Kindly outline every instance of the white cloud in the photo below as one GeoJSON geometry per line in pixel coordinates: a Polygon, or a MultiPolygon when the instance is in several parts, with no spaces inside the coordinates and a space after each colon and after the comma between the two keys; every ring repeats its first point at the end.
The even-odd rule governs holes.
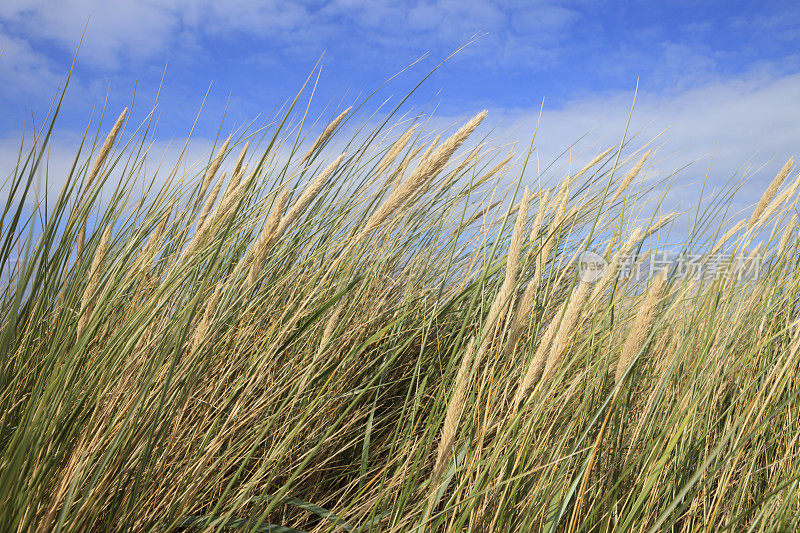
{"type": "MultiPolygon", "coordinates": [[[[637,148],[664,132],[653,144],[659,148],[652,174],[663,177],[689,163],[697,162],[681,173],[676,181],[677,186],[700,182],[711,163],[710,187],[719,187],[736,173],[759,170],[737,196],[742,204],[754,203],[761,195],[765,186],[788,158],[800,156],[800,74],[771,79],[736,79],[715,82],[669,95],[638,94],[629,133],[639,133],[630,147],[637,148]]],[[[585,133],[590,133],[578,146],[574,153],[584,152],[575,164],[594,155],[596,151],[619,143],[624,131],[633,96],[632,92],[596,95],[567,103],[561,109],[544,111],[537,136],[536,148],[540,162],[548,163],[585,133]]],[[[533,132],[538,119],[538,110],[497,110],[494,118],[509,135],[523,137],[533,132]]],[[[687,206],[696,201],[699,186],[691,186],[681,194],[687,206]]]]}
{"type": "Polygon", "coordinates": [[[56,88],[61,80],[62,75],[55,72],[53,63],[48,58],[32,49],[26,41],[0,32],[0,75],[0,89],[6,97],[23,91],[28,94],[32,91],[38,96],[52,97],[56,88]]]}
{"type": "Polygon", "coordinates": [[[214,36],[241,33],[257,38],[270,38],[282,46],[315,45],[322,50],[333,39],[341,39],[343,30],[352,37],[366,31],[374,43],[387,51],[406,51],[424,44],[423,48],[440,47],[452,49],[477,32],[491,31],[495,49],[505,49],[519,45],[519,39],[510,38],[509,30],[523,33],[529,48],[533,42],[538,46],[566,36],[565,30],[579,17],[576,12],[541,1],[523,6],[479,0],[464,2],[460,0],[415,1],[400,3],[383,0],[334,0],[323,2],[311,0],[290,1],[273,0],[114,0],[6,0],[0,4],[0,23],[20,38],[52,41],[71,54],[75,49],[86,26],[86,32],[81,49],[81,59],[103,68],[122,68],[126,59],[139,61],[158,56],[169,48],[186,46],[204,35],[214,36]]]}
{"type": "Polygon", "coordinates": [[[184,18],[189,18],[195,10],[196,1],[192,0],[130,0],[110,2],[98,0],[8,0],[0,4],[0,20],[17,33],[33,39],[43,39],[53,41],[69,52],[75,51],[85,27],[87,27],[81,54],[83,58],[99,66],[106,67],[118,67],[120,58],[144,59],[161,52],[178,31],[184,18]]]}

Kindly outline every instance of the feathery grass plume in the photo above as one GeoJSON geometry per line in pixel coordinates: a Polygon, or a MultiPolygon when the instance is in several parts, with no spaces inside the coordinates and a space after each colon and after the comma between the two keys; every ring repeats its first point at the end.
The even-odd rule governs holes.
{"type": "Polygon", "coordinates": [[[794,213],[789,223],[786,227],[784,231],[780,242],[776,252],[775,257],[779,258],[783,256],[784,253],[790,240],[793,235],[798,223],[798,217],[797,213],[794,213]]]}
{"type": "Polygon", "coordinates": [[[608,203],[613,204],[627,189],[635,178],[637,177],[646,161],[652,153],[652,150],[648,150],[623,179],[608,203]]]}
{"type": "Polygon", "coordinates": [[[416,130],[416,124],[403,133],[391,146],[379,163],[375,172],[376,178],[379,178],[394,161],[397,157],[405,148],[416,130]]]}
{"type": "Polygon", "coordinates": [[[77,331],[77,338],[79,339],[90,321],[96,303],[95,294],[98,288],[107,252],[109,247],[110,239],[113,228],[113,224],[109,224],[104,231],[97,249],[96,250],[89,272],[89,280],[84,290],[81,301],[81,307],[77,331]]]}
{"type": "Polygon", "coordinates": [[[316,140],[312,146],[301,159],[300,164],[302,166],[309,160],[322,144],[326,142],[333,134],[352,108],[348,107],[327,126],[316,140]]]}
{"type": "Polygon", "coordinates": [[[431,155],[441,140],[442,134],[440,133],[431,141],[423,154],[420,158],[420,164],[425,164],[427,160],[431,155]]]}
{"type": "Polygon", "coordinates": [[[659,231],[662,227],[671,222],[677,217],[678,213],[677,212],[673,212],[667,215],[666,215],[661,218],[646,231],[642,237],[642,240],[659,231]]]}
{"type": "Polygon", "coordinates": [[[158,248],[160,242],[166,229],[169,219],[177,199],[173,199],[163,213],[158,225],[153,233],[149,237],[147,242],[140,252],[135,262],[136,267],[131,271],[134,272],[149,265],[158,248]]]}
{"type": "Polygon", "coordinates": [[[567,182],[567,186],[574,181],[578,179],[582,176],[589,170],[600,162],[608,156],[615,148],[611,147],[595,157],[586,165],[582,169],[572,176],[568,177],[566,181],[567,182]]]}
{"type": "Polygon", "coordinates": [[[560,328],[562,320],[569,311],[570,302],[581,300],[572,307],[583,305],[588,283],[582,282],[559,307],[542,335],[540,342],[519,383],[513,402],[513,412],[516,412],[542,374],[555,338],[560,328]]]}
{"type": "MultiPolygon", "coordinates": [[[[529,282],[524,291],[509,329],[509,337],[505,346],[505,356],[510,356],[514,350],[525,325],[525,320],[529,311],[533,308],[534,302],[541,278],[541,274],[546,258],[542,258],[537,253],[535,272],[533,277],[529,282]]],[[[529,242],[532,244],[538,236],[547,210],[550,192],[548,189],[541,198],[538,211],[530,233],[529,242]]],[[[540,246],[539,253],[544,250],[540,246]]]]}
{"type": "Polygon", "coordinates": [[[476,340],[474,336],[469,341],[454,382],[453,393],[448,404],[440,435],[435,462],[431,478],[431,498],[435,495],[438,489],[437,485],[448,461],[458,432],[458,427],[465,402],[468,384],[471,379],[472,361],[476,345],[476,340]]]}
{"type": "Polygon", "coordinates": [[[570,298],[559,325],[547,358],[545,362],[541,379],[546,381],[551,378],[569,343],[575,334],[575,329],[578,324],[588,297],[590,293],[591,284],[587,282],[581,281],[573,296],[570,298]]]}
{"type": "Polygon", "coordinates": [[[249,180],[242,181],[242,178],[247,168],[246,164],[237,171],[232,177],[220,201],[218,206],[213,212],[208,222],[214,225],[219,226],[233,214],[232,211],[241,197],[248,185],[249,180]]]}
{"type": "Polygon", "coordinates": [[[224,179],[224,174],[215,188],[215,192],[209,198],[198,221],[194,235],[176,263],[173,264],[173,269],[177,268],[184,260],[194,253],[201,244],[226,224],[234,214],[234,207],[247,187],[249,179],[241,183],[241,176],[247,171],[244,165],[231,180],[217,207],[208,214],[206,207],[210,208],[213,204],[218,188],[224,179]]]}
{"type": "Polygon", "coordinates": [[[227,281],[221,281],[216,284],[214,291],[205,304],[203,314],[192,335],[190,346],[191,350],[197,349],[205,339],[208,333],[213,318],[222,295],[227,287],[227,281]]]}
{"type": "Polygon", "coordinates": [[[785,202],[795,195],[800,185],[800,175],[798,175],[791,185],[787,187],[784,191],[780,193],[764,211],[764,212],[755,223],[755,226],[759,226],[764,223],[766,223],[785,202]]]}
{"type": "Polygon", "coordinates": [[[619,383],[626,371],[649,337],[653,323],[656,317],[658,307],[667,286],[666,272],[662,272],[654,280],[641,307],[637,312],[634,320],[622,349],[621,355],[618,361],[615,374],[615,382],[619,383]]]}
{"type": "Polygon", "coordinates": [[[241,151],[234,166],[234,169],[232,173],[233,176],[237,175],[242,168],[243,162],[249,147],[250,141],[246,142],[241,151]]]}
{"type": "Polygon", "coordinates": [[[621,262],[633,249],[642,239],[642,229],[637,227],[632,233],[626,242],[614,256],[604,270],[603,276],[595,284],[594,289],[589,299],[590,302],[594,302],[606,290],[613,280],[618,274],[618,269],[621,262]]]}
{"type": "Polygon", "coordinates": [[[219,227],[221,220],[230,206],[231,202],[235,200],[234,195],[229,196],[227,203],[224,197],[220,201],[216,208],[213,208],[214,201],[225,178],[225,172],[223,174],[206,202],[199,218],[193,235],[188,244],[181,254],[179,260],[172,265],[174,270],[187,258],[195,252],[197,248],[201,245],[212,232],[215,227],[219,227]]]}
{"type": "Polygon", "coordinates": [[[569,199],[569,194],[570,192],[569,187],[562,183],[556,202],[558,204],[558,208],[554,217],[552,225],[559,232],[560,228],[565,219],[567,206],[569,199]]]}
{"type": "MultiPolygon", "coordinates": [[[[80,201],[87,195],[92,185],[99,173],[113,146],[117,136],[124,123],[128,109],[126,106],[121,113],[106,138],[97,156],[90,172],[87,176],[80,201]]],[[[77,238],[77,252],[76,256],[79,261],[82,256],[85,245],[86,221],[84,220],[81,225],[77,238]]],[[[78,210],[71,212],[70,217],[74,217],[78,210]]]]}
{"type": "Polygon", "coordinates": [[[331,163],[310,183],[306,187],[303,192],[291,208],[287,211],[286,216],[282,218],[276,231],[276,238],[280,238],[289,226],[293,223],[315,198],[319,193],[347,155],[344,153],[340,155],[331,163]]]}
{"type": "MultiPolygon", "coordinates": [[[[506,156],[505,158],[498,163],[491,169],[478,179],[475,183],[483,183],[489,180],[499,172],[504,169],[514,156],[515,153],[512,149],[506,156]]],[[[469,158],[465,159],[465,163],[473,156],[471,155],[469,158]]]]}
{"type": "Polygon", "coordinates": [[[714,256],[724,245],[729,239],[744,227],[746,221],[741,220],[727,231],[717,242],[711,249],[707,256],[708,257],[714,256]]]}
{"type": "Polygon", "coordinates": [[[375,212],[370,217],[362,230],[352,242],[357,243],[379,226],[409,197],[421,188],[443,168],[453,154],[485,118],[487,111],[483,110],[439,146],[427,157],[423,157],[420,163],[414,171],[394,189],[375,212]]]}
{"type": "Polygon", "coordinates": [[[84,195],[90,189],[100,170],[109,154],[119,132],[123,124],[129,108],[125,107],[122,111],[111,130],[108,134],[103,144],[91,170],[85,181],[84,195]]]}
{"type": "Polygon", "coordinates": [[[206,200],[202,209],[197,219],[196,227],[196,231],[198,231],[204,226],[206,221],[211,213],[227,174],[223,173],[219,181],[216,183],[209,196],[206,200]]]}
{"type": "Polygon", "coordinates": [[[336,306],[333,312],[326,322],[320,340],[318,347],[313,356],[311,361],[303,375],[298,386],[298,394],[302,393],[305,389],[309,379],[316,367],[316,363],[325,351],[336,329],[340,324],[342,315],[347,309],[347,301],[346,294],[336,306]]]}
{"type": "Polygon", "coordinates": [[[770,184],[756,206],[748,222],[748,230],[753,228],[755,224],[760,218],[769,203],[773,198],[790,171],[793,165],[793,158],[790,158],[785,164],[770,184]]]}
{"type": "Polygon", "coordinates": [[[209,165],[204,176],[201,186],[197,196],[198,201],[202,200],[219,168],[226,153],[227,153],[228,147],[232,137],[231,138],[230,134],[218,151],[216,155],[209,165]]]}
{"type": "Polygon", "coordinates": [[[403,180],[403,177],[407,169],[410,164],[422,150],[426,145],[420,145],[413,148],[403,159],[391,176],[390,180],[392,184],[392,190],[397,189],[403,180]]]}
{"type": "Polygon", "coordinates": [[[453,444],[457,437],[458,427],[465,397],[468,391],[468,385],[472,375],[479,366],[493,339],[491,334],[495,324],[502,321],[507,306],[516,284],[525,226],[529,206],[530,194],[526,187],[520,202],[508,252],[504,280],[492,304],[482,331],[483,340],[475,355],[475,336],[470,341],[455,382],[455,390],[448,405],[444,422],[442,427],[436,462],[433,470],[431,499],[439,489],[435,486],[438,482],[449,457],[453,444]]]}
{"type": "MultiPolygon", "coordinates": [[[[454,181],[469,164],[476,161],[480,152],[481,146],[478,146],[471,151],[451,173],[446,183],[448,185],[454,181]]],[[[476,184],[488,178],[484,176],[476,181],[476,184]]],[[[509,159],[514,156],[513,152],[509,155],[509,159]]],[[[496,167],[498,171],[501,169],[499,164],[496,167]]]]}
{"type": "Polygon", "coordinates": [[[76,241],[77,248],[76,251],[76,260],[79,261],[82,259],[83,253],[85,246],[86,222],[85,219],[80,226],[76,241]]]}
{"type": "MultiPolygon", "coordinates": [[[[276,242],[279,236],[277,230],[288,199],[289,191],[287,187],[277,199],[257,240],[252,249],[250,254],[244,257],[252,257],[247,282],[248,287],[254,284],[261,269],[265,263],[272,245],[276,242]]],[[[242,267],[246,266],[245,262],[242,267]]]]}
{"type": "Polygon", "coordinates": [[[519,205],[515,225],[513,230],[507,260],[505,284],[509,290],[513,288],[519,268],[519,259],[521,252],[524,235],[524,228],[527,220],[530,198],[530,194],[528,188],[526,187],[519,205]]]}
{"type": "Polygon", "coordinates": [[[514,290],[519,269],[519,260],[525,233],[524,228],[527,219],[530,197],[530,193],[526,187],[519,205],[508,253],[504,280],[494,300],[489,312],[484,329],[484,338],[478,353],[479,362],[492,340],[488,333],[498,321],[502,321],[514,290]]]}

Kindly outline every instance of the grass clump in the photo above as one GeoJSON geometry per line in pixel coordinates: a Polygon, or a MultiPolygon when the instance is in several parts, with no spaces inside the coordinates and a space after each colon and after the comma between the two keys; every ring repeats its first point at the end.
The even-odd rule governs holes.
{"type": "Polygon", "coordinates": [[[485,111],[431,141],[418,117],[352,128],[353,108],[336,114],[316,140],[307,139],[291,108],[259,130],[237,131],[208,153],[208,164],[151,173],[147,123],[127,135],[124,110],[100,147],[84,141],[55,201],[36,200],[35,179],[49,141],[52,123],[10,172],[0,234],[0,265],[8,273],[3,291],[0,339],[0,524],[3,531],[56,530],[446,531],[794,530],[800,520],[800,417],[796,186],[782,186],[793,167],[787,163],[752,214],[725,218],[725,202],[697,213],[695,224],[678,248],[704,265],[720,252],[731,258],[769,252],[758,277],[746,280],[730,275],[701,280],[666,272],[641,283],[617,274],[627,260],[646,261],[662,250],[675,215],[633,216],[657,190],[645,180],[650,153],[630,152],[628,142],[602,152],[577,173],[552,165],[553,187],[533,187],[526,171],[529,153],[503,155],[475,136],[485,111]],[[597,250],[610,267],[593,283],[576,276],[581,251],[597,250]]]}

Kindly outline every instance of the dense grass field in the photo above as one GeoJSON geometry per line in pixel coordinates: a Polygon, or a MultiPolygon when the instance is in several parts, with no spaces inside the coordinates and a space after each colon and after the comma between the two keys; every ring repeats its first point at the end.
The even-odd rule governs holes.
{"type": "Polygon", "coordinates": [[[317,124],[294,104],[260,127],[223,134],[203,161],[162,161],[149,145],[151,123],[129,123],[126,112],[91,126],[65,177],[45,168],[53,121],[27,144],[14,168],[4,169],[6,200],[0,220],[0,262],[4,276],[0,338],[0,531],[419,531],[792,531],[800,526],[800,358],[797,203],[800,180],[790,161],[747,213],[731,212],[735,182],[686,213],[673,213],[665,199],[669,188],[647,172],[655,154],[625,141],[589,154],[585,168],[563,158],[537,176],[529,148],[502,150],[485,137],[484,112],[440,132],[426,127],[425,117],[387,111],[384,122],[358,121],[359,109],[329,111],[317,124]],[[622,267],[649,265],[668,246],[690,256],[700,276],[674,269],[627,277],[622,267]],[[587,281],[581,254],[587,249],[600,255],[608,267],[587,281]],[[739,276],[741,257],[764,260],[755,276],[739,276]],[[41,175],[64,186],[45,195],[41,175]],[[689,230],[676,230],[676,215],[692,222],[689,230]]]}

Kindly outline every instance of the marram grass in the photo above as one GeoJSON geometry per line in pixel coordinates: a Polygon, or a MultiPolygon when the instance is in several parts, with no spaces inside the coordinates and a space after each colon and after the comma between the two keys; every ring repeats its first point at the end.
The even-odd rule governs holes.
{"type": "Polygon", "coordinates": [[[240,529],[254,531],[790,531],[800,527],[800,414],[796,183],[790,160],[752,211],[716,224],[726,205],[699,209],[684,249],[701,255],[766,252],[768,260],[755,280],[720,277],[704,281],[664,274],[637,286],[614,270],[632,254],[638,259],[657,251],[672,228],[673,215],[634,218],[653,190],[645,165],[651,153],[630,152],[627,142],[602,152],[578,172],[552,166],[553,188],[530,180],[529,153],[503,155],[477,134],[485,111],[444,132],[426,132],[421,118],[354,127],[350,108],[332,118],[320,136],[307,136],[291,110],[255,132],[238,131],[209,151],[206,164],[152,170],[145,125],[133,129],[124,110],[102,144],[85,139],[59,193],[35,194],[53,124],[10,171],[1,223],[0,260],[5,278],[0,337],[0,531],[156,531],[240,529]],[[586,248],[600,252],[613,268],[594,283],[578,279],[576,256],[586,248]]]}

